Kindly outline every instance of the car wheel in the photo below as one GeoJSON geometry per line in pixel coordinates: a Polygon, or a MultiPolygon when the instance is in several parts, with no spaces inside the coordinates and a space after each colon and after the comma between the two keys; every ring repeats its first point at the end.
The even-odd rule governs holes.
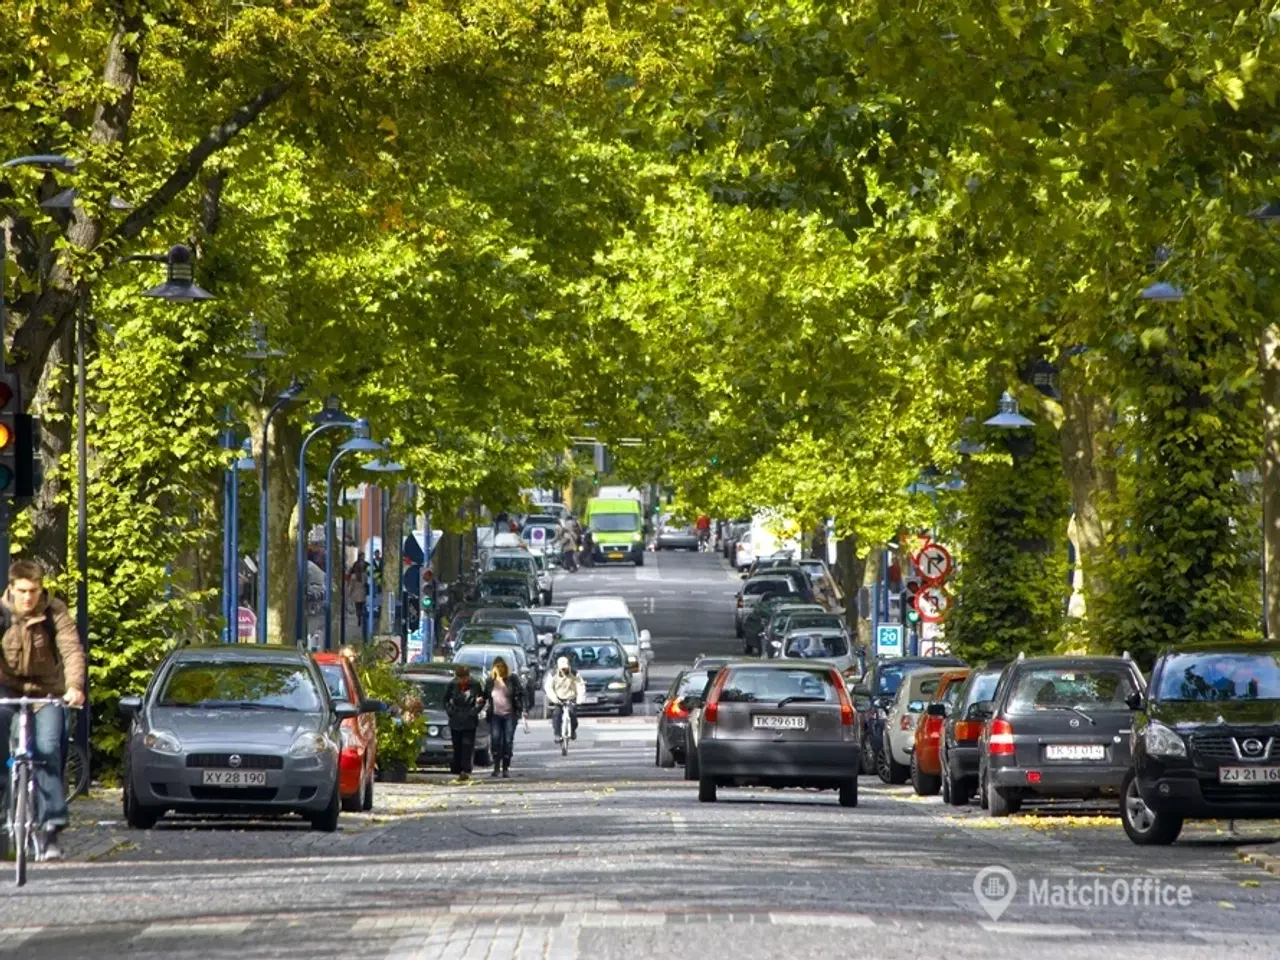
{"type": "Polygon", "coordinates": [[[1021,805],[1021,799],[1017,792],[1011,789],[998,787],[988,780],[987,801],[987,809],[992,817],[1004,817],[1017,813],[1021,805]]]}
{"type": "Polygon", "coordinates": [[[369,777],[366,781],[366,785],[362,799],[361,810],[365,812],[369,812],[373,809],[374,801],[374,786],[373,777],[369,777]]]}
{"type": "Polygon", "coordinates": [[[333,832],[337,830],[341,809],[340,792],[339,785],[335,776],[335,782],[329,804],[321,811],[309,815],[311,829],[322,832],[333,832]]]}
{"type": "Polygon", "coordinates": [[[944,801],[950,805],[958,807],[967,805],[971,792],[969,780],[965,779],[956,780],[950,777],[949,770],[944,770],[944,776],[942,788],[944,801]]]}
{"type": "Polygon", "coordinates": [[[712,803],[716,802],[717,796],[717,789],[714,779],[706,775],[702,775],[699,778],[698,800],[703,803],[712,803]]]}
{"type": "Polygon", "coordinates": [[[909,770],[910,779],[915,793],[921,796],[929,796],[936,795],[939,791],[941,778],[921,773],[919,766],[917,754],[913,752],[909,770]]]}
{"type": "Polygon", "coordinates": [[[126,779],[123,794],[123,809],[124,817],[128,826],[133,829],[148,830],[154,827],[164,813],[163,809],[147,806],[138,802],[130,786],[128,778],[126,779]]]}
{"type": "Polygon", "coordinates": [[[676,764],[675,758],[672,752],[668,747],[663,737],[660,733],[657,738],[656,765],[661,768],[668,769],[674,768],[676,764]]]}
{"type": "Polygon", "coordinates": [[[851,808],[858,806],[858,782],[855,777],[841,783],[839,787],[839,803],[841,807],[851,808]]]}
{"type": "Polygon", "coordinates": [[[950,788],[950,778],[945,769],[941,778],[940,789],[942,801],[946,804],[950,805],[950,799],[951,795],[950,788]]]}
{"type": "Polygon", "coordinates": [[[684,779],[687,781],[695,781],[699,780],[700,770],[697,751],[686,738],[686,761],[684,771],[684,779]]]}
{"type": "Polygon", "coordinates": [[[363,786],[361,784],[351,796],[342,796],[340,802],[342,812],[352,813],[360,811],[364,793],[363,786]]]}
{"type": "Polygon", "coordinates": [[[876,755],[877,769],[877,774],[884,783],[891,785],[900,785],[906,782],[910,774],[910,768],[892,759],[891,750],[887,742],[883,742],[881,749],[876,755]]]}
{"type": "Polygon", "coordinates": [[[740,624],[735,627],[736,638],[743,638],[744,632],[742,627],[740,624]]]}
{"type": "Polygon", "coordinates": [[[861,742],[861,773],[865,775],[871,775],[877,773],[877,762],[874,749],[872,747],[869,735],[864,731],[861,742]]]}
{"type": "Polygon", "coordinates": [[[1182,818],[1154,811],[1146,803],[1139,792],[1134,771],[1130,769],[1123,782],[1121,792],[1121,821],[1126,834],[1133,843],[1139,845],[1167,845],[1173,843],[1180,834],[1184,822],[1182,818]]]}
{"type": "Polygon", "coordinates": [[[988,809],[987,782],[985,769],[980,776],[978,795],[979,794],[980,808],[984,810],[988,809]]]}

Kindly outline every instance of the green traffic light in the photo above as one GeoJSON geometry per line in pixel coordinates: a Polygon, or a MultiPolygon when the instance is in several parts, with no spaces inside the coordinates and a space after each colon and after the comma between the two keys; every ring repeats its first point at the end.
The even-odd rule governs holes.
{"type": "Polygon", "coordinates": [[[0,465],[0,493],[7,492],[13,479],[13,471],[8,466],[0,465]]]}

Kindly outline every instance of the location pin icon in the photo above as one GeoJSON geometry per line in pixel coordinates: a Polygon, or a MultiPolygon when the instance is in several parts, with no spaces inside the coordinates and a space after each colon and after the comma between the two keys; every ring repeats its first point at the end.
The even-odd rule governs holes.
{"type": "Polygon", "coordinates": [[[993,921],[998,921],[1014,899],[1017,888],[1017,881],[1011,871],[1003,866],[993,865],[982,869],[976,874],[973,884],[974,892],[980,906],[993,921]]]}

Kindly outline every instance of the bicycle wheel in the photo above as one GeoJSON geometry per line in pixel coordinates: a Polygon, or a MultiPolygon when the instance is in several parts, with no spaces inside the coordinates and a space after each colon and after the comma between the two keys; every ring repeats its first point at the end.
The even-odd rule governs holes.
{"type": "Polygon", "coordinates": [[[67,803],[84,793],[88,790],[90,775],[89,766],[86,755],[79,745],[73,742],[68,745],[67,755],[64,762],[63,781],[67,803]]]}
{"type": "Polygon", "coordinates": [[[31,825],[29,821],[30,812],[28,806],[30,799],[28,788],[30,769],[26,764],[20,763],[13,768],[10,785],[12,801],[12,831],[11,836],[14,849],[15,865],[15,881],[17,886],[23,886],[26,881],[27,858],[29,853],[31,825]]]}

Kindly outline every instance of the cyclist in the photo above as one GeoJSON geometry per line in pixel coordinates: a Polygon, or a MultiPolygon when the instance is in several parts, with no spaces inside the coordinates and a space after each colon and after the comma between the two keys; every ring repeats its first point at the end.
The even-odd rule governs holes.
{"type": "MultiPolygon", "coordinates": [[[[0,697],[59,697],[69,705],[79,707],[85,704],[85,659],[77,629],[65,603],[49,595],[43,586],[44,570],[36,561],[25,560],[12,563],[7,590],[0,602],[0,697]]],[[[50,705],[36,710],[34,726],[35,785],[37,822],[41,823],[43,860],[61,859],[57,836],[68,820],[62,777],[63,763],[64,711],[60,706],[50,705]]],[[[7,766],[13,708],[0,706],[0,771],[7,766]]],[[[0,790],[8,791],[7,775],[0,790]]]]}
{"type": "Polygon", "coordinates": [[[585,682],[572,668],[568,656],[558,657],[556,670],[552,673],[548,673],[544,686],[544,693],[547,703],[554,707],[553,720],[553,731],[558,742],[560,738],[562,712],[566,707],[570,710],[571,728],[571,739],[576,740],[578,726],[577,705],[585,700],[585,682]]]}
{"type": "Polygon", "coordinates": [[[711,527],[711,520],[706,514],[702,514],[697,518],[696,525],[699,547],[702,551],[707,549],[710,541],[711,527]]]}

